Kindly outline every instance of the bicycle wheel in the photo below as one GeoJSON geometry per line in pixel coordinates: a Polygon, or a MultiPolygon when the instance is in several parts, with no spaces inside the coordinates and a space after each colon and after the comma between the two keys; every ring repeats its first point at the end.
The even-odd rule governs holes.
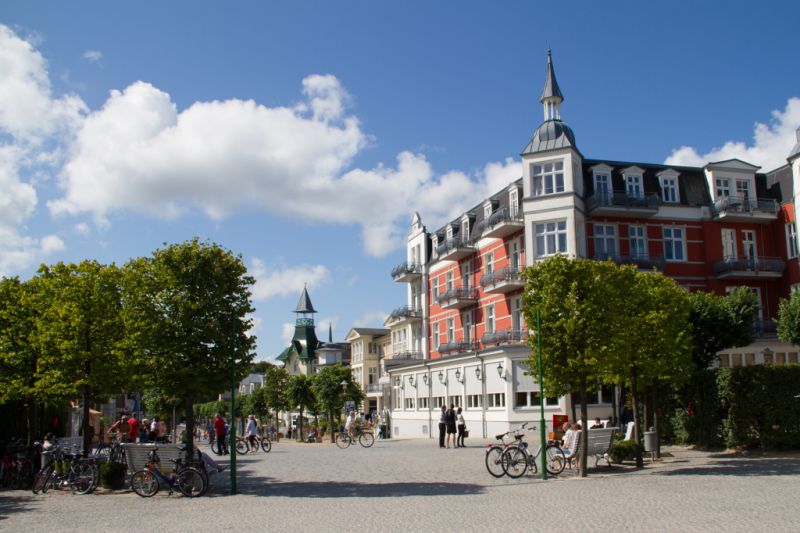
{"type": "Polygon", "coordinates": [[[183,495],[189,497],[197,497],[204,493],[206,488],[206,483],[201,473],[196,469],[192,467],[185,467],[178,472],[175,484],[183,495]]]}
{"type": "Polygon", "coordinates": [[[564,470],[566,462],[566,458],[562,449],[556,445],[548,445],[545,450],[546,456],[546,467],[549,474],[554,475],[558,475],[564,470]]]}
{"type": "Polygon", "coordinates": [[[264,452],[270,452],[271,450],[272,445],[270,440],[266,437],[261,439],[261,447],[264,452]]]}
{"type": "Polygon", "coordinates": [[[367,448],[371,447],[374,443],[374,435],[368,432],[366,433],[362,433],[359,437],[359,442],[363,447],[367,448]]]}
{"type": "Polygon", "coordinates": [[[502,477],[506,474],[502,464],[503,448],[500,446],[493,446],[487,451],[485,461],[487,469],[492,476],[498,478],[502,477]]]}
{"type": "Polygon", "coordinates": [[[90,492],[95,485],[95,469],[88,463],[82,461],[73,465],[72,471],[70,477],[70,486],[75,494],[86,494],[90,492]]]}
{"type": "Polygon", "coordinates": [[[512,446],[504,450],[501,462],[505,471],[508,476],[515,479],[521,477],[526,471],[528,467],[527,459],[527,455],[524,450],[516,446],[512,446]]]}
{"type": "Polygon", "coordinates": [[[237,453],[244,455],[248,453],[249,449],[249,448],[246,442],[242,440],[238,440],[236,444],[236,447],[237,453]]]}
{"type": "Polygon", "coordinates": [[[33,484],[32,489],[33,494],[37,494],[43,490],[53,469],[52,463],[41,469],[37,474],[33,484]]]}
{"type": "Polygon", "coordinates": [[[338,433],[336,439],[336,445],[342,449],[344,449],[351,445],[351,439],[347,433],[338,433]]]}
{"type": "Polygon", "coordinates": [[[147,470],[143,469],[136,472],[131,476],[130,484],[133,491],[141,497],[151,497],[157,493],[159,489],[159,484],[155,475],[147,470]]]}
{"type": "Polygon", "coordinates": [[[217,455],[222,455],[220,452],[217,441],[216,439],[213,439],[210,445],[212,452],[217,455]]]}

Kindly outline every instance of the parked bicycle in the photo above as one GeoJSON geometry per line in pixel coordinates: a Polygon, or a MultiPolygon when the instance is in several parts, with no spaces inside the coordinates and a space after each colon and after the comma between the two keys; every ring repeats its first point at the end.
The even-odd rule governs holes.
{"type": "Polygon", "coordinates": [[[186,497],[196,497],[201,495],[205,492],[207,485],[202,473],[194,467],[183,465],[180,459],[170,460],[175,464],[169,475],[162,472],[160,460],[157,453],[158,448],[154,448],[148,455],[148,461],[146,467],[137,471],[132,474],[130,483],[133,490],[141,497],[152,497],[158,492],[162,483],[168,486],[170,495],[177,489],[186,497]]]}
{"type": "Polygon", "coordinates": [[[107,443],[101,441],[94,450],[93,454],[101,457],[105,457],[109,461],[123,464],[127,464],[124,447],[121,440],[112,440],[107,443]]]}
{"type": "Polygon", "coordinates": [[[94,491],[99,482],[99,470],[96,460],[84,456],[82,452],[78,451],[71,453],[57,447],[52,453],[48,462],[37,474],[32,487],[32,491],[35,495],[40,492],[45,493],[51,488],[64,489],[69,489],[78,494],[86,494],[94,491]]]}
{"type": "Polygon", "coordinates": [[[257,435],[254,440],[254,444],[251,444],[248,436],[238,436],[236,446],[237,453],[243,454],[243,455],[251,452],[256,453],[260,447],[265,453],[271,452],[271,441],[265,437],[262,437],[257,435]]]}
{"type": "Polygon", "coordinates": [[[34,477],[34,470],[32,459],[34,455],[32,447],[26,447],[24,443],[21,439],[14,439],[5,448],[3,453],[0,457],[0,487],[6,487],[16,489],[29,489],[33,483],[34,477]]]}
{"type": "Polygon", "coordinates": [[[523,430],[527,425],[527,421],[517,428],[507,432],[495,436],[496,442],[489,444],[486,449],[485,458],[485,462],[488,472],[494,477],[500,478],[506,475],[506,470],[503,465],[502,461],[504,452],[509,443],[505,441],[506,437],[510,435],[523,430]]]}
{"type": "MultiPolygon", "coordinates": [[[[520,430],[514,434],[514,441],[504,449],[500,462],[506,474],[512,478],[520,478],[526,471],[531,470],[535,473],[538,471],[537,460],[542,452],[541,443],[535,453],[531,453],[527,442],[523,441],[523,434],[520,430]]],[[[546,468],[548,473],[554,476],[559,474],[565,469],[566,457],[562,449],[556,443],[546,443],[544,450],[546,461],[546,468]]],[[[528,431],[536,431],[535,426],[528,431]]]]}
{"type": "Polygon", "coordinates": [[[374,434],[371,432],[365,431],[359,427],[353,430],[352,436],[349,432],[339,432],[336,437],[336,443],[338,447],[344,449],[353,444],[357,440],[360,445],[365,448],[371,447],[374,443],[374,434]]]}

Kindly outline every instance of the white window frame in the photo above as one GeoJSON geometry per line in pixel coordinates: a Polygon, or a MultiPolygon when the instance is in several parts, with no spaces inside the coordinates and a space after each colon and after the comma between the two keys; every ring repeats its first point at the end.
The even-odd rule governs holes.
{"type": "Polygon", "coordinates": [[[472,286],[471,282],[472,270],[471,259],[461,264],[461,283],[463,288],[468,288],[472,286]]]}
{"type": "Polygon", "coordinates": [[[796,224],[792,221],[785,224],[785,230],[787,250],[787,258],[792,259],[798,257],[798,242],[796,224]]]}
{"type": "Polygon", "coordinates": [[[516,217],[519,211],[518,190],[515,185],[509,192],[509,213],[512,218],[516,217]]]}
{"type": "Polygon", "coordinates": [[[465,244],[469,242],[470,235],[469,222],[469,218],[462,220],[461,227],[461,241],[465,244]]]}
{"type": "Polygon", "coordinates": [[[472,329],[472,312],[473,311],[469,310],[462,313],[461,317],[462,325],[462,329],[464,342],[471,342],[472,334],[471,327],[472,329]]]}
{"type": "Polygon", "coordinates": [[[455,320],[452,316],[451,318],[446,319],[446,328],[447,342],[450,343],[455,342],[455,320]]]}
{"type": "Polygon", "coordinates": [[[490,304],[485,307],[485,333],[494,333],[496,330],[495,304],[490,304]]]}
{"type": "Polygon", "coordinates": [[[482,409],[482,394],[472,394],[467,396],[467,410],[472,409],[482,409]]]}
{"type": "Polygon", "coordinates": [[[544,258],[553,256],[558,253],[567,254],[569,245],[567,231],[567,223],[566,219],[558,219],[533,223],[534,245],[536,258],[544,258]],[[563,242],[563,250],[561,245],[563,242]]]}
{"type": "Polygon", "coordinates": [[[484,206],[484,220],[488,220],[492,213],[492,206],[491,202],[487,202],[484,206]]]}
{"type": "Polygon", "coordinates": [[[433,335],[433,350],[437,352],[440,346],[439,327],[438,322],[433,322],[431,328],[433,335]]]}
{"type": "Polygon", "coordinates": [[[715,178],[715,196],[717,199],[730,196],[730,178],[715,178]]]}
{"type": "Polygon", "coordinates": [[[664,250],[664,257],[667,262],[687,262],[687,256],[686,229],[682,226],[664,226],[662,229],[662,234],[664,250]],[[668,253],[668,249],[672,251],[672,257],[670,258],[668,253]],[[680,237],[675,236],[675,232],[680,232],[680,237]],[[680,257],[677,256],[676,251],[680,251],[680,257]],[[675,247],[677,243],[680,247],[675,247]]]}
{"type": "Polygon", "coordinates": [[[485,257],[484,274],[490,274],[494,272],[494,252],[488,252],[485,257]]]}
{"type": "Polygon", "coordinates": [[[728,261],[737,259],[738,257],[736,242],[736,230],[732,228],[721,228],[721,234],[722,248],[723,260],[728,261]]]}
{"type": "Polygon", "coordinates": [[[629,254],[633,258],[645,259],[649,257],[647,239],[647,235],[646,226],[642,225],[628,225],[628,232],[629,254]],[[637,251],[633,251],[635,247],[637,251]],[[635,245],[634,243],[640,243],[635,245]]]}
{"type": "Polygon", "coordinates": [[[666,203],[680,203],[679,185],[678,176],[672,175],[664,175],[659,177],[662,191],[662,200],[666,203]]]}
{"type": "Polygon", "coordinates": [[[506,404],[506,392],[499,392],[497,393],[487,393],[487,409],[498,409],[505,408],[506,404]]]}
{"type": "Polygon", "coordinates": [[[625,174],[625,181],[626,195],[630,198],[644,198],[643,182],[641,174],[625,174]]]}
{"type": "Polygon", "coordinates": [[[451,270],[445,273],[445,282],[446,292],[448,292],[454,289],[454,272],[451,270]]]}
{"type": "Polygon", "coordinates": [[[509,244],[509,267],[516,269],[520,269],[521,261],[520,243],[518,239],[513,239],[509,244]]]}
{"type": "Polygon", "coordinates": [[[756,234],[755,230],[742,230],[742,239],[743,257],[746,259],[756,259],[758,256],[756,234]]]}
{"type": "Polygon", "coordinates": [[[531,176],[531,190],[534,197],[544,196],[561,193],[565,191],[565,185],[564,164],[563,160],[552,161],[533,164],[530,166],[531,176]]]}
{"type": "Polygon", "coordinates": [[[617,230],[615,225],[611,224],[601,224],[595,223],[593,227],[594,229],[594,236],[595,256],[601,259],[606,259],[608,256],[613,258],[617,257],[618,248],[617,243],[617,230]],[[613,249],[610,252],[607,248],[610,243],[613,249]],[[601,256],[599,248],[602,248],[602,254],[601,256]]]}
{"type": "Polygon", "coordinates": [[[524,320],[522,312],[522,302],[520,296],[512,299],[511,309],[512,311],[512,330],[519,331],[523,331],[524,325],[524,320]]]}

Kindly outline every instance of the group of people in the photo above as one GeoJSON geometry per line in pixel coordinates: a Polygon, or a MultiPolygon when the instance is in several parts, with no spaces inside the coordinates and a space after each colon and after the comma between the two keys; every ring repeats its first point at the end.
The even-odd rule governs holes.
{"type": "Polygon", "coordinates": [[[123,442],[138,442],[142,443],[151,442],[166,442],[166,428],[164,423],[158,416],[154,416],[152,422],[145,417],[140,422],[135,414],[128,415],[122,414],[118,420],[113,423],[107,432],[108,438],[115,438],[123,442]]]}
{"type": "Polygon", "coordinates": [[[464,441],[467,434],[467,430],[461,407],[456,408],[452,403],[448,409],[446,405],[442,405],[439,420],[439,448],[449,448],[466,447],[464,441]]]}

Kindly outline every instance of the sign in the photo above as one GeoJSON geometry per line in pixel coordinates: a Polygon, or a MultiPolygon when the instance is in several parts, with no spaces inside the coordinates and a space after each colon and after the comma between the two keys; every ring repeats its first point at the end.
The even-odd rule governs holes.
{"type": "Polygon", "coordinates": [[[353,401],[346,401],[345,404],[345,412],[355,411],[356,409],[356,403],[353,401]]]}
{"type": "Polygon", "coordinates": [[[569,418],[567,414],[553,414],[553,428],[556,430],[560,429],[565,422],[568,422],[569,418]]]}

